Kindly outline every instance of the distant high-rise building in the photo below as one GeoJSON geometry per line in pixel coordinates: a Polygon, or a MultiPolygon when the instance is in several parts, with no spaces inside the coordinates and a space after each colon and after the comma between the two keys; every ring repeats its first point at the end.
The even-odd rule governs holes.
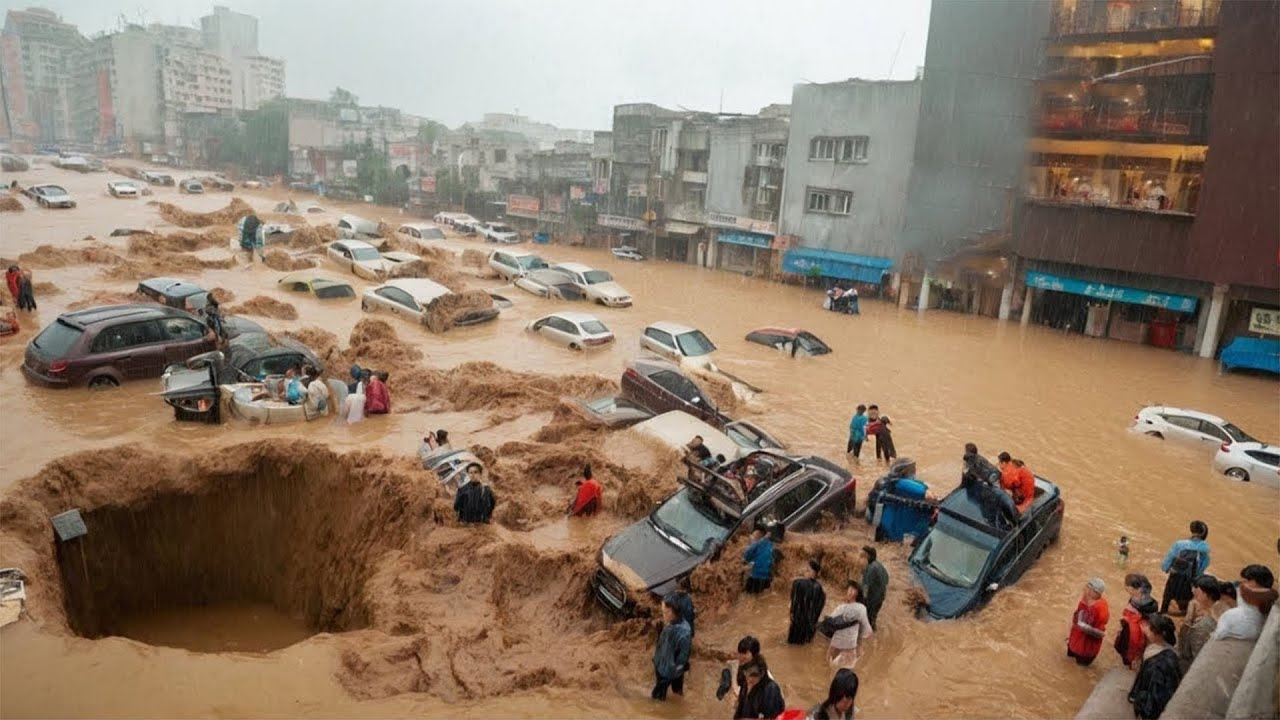
{"type": "Polygon", "coordinates": [[[224,6],[215,6],[213,14],[202,17],[200,21],[205,47],[224,57],[247,56],[259,55],[258,42],[258,22],[256,17],[233,11],[224,6]]]}
{"type": "Polygon", "coordinates": [[[0,39],[0,74],[3,80],[3,111],[12,136],[30,141],[56,142],[71,137],[71,59],[87,42],[74,25],[65,22],[54,12],[41,8],[29,8],[25,10],[9,10],[0,39]]]}
{"type": "Polygon", "coordinates": [[[223,6],[215,6],[213,14],[202,17],[200,21],[204,47],[228,61],[231,74],[231,86],[232,104],[235,109],[254,110],[269,99],[284,96],[284,61],[260,55],[258,43],[258,20],[253,16],[233,11],[223,6]]]}

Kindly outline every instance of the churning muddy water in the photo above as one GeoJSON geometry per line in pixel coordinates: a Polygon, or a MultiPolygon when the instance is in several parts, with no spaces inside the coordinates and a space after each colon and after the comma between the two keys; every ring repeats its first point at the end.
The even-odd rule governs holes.
{"type": "MultiPolygon", "coordinates": [[[[1246,562],[1276,563],[1280,492],[1257,483],[1238,483],[1212,473],[1212,449],[1132,435],[1126,429],[1142,405],[1160,403],[1217,412],[1263,440],[1280,439],[1277,384],[1271,377],[1219,373],[1214,364],[1187,355],[939,311],[921,315],[868,299],[857,317],[824,313],[818,291],[664,262],[626,263],[601,250],[538,245],[536,253],[608,269],[637,299],[633,309],[590,308],[619,338],[598,352],[572,353],[523,331],[528,322],[564,306],[505,286],[515,304],[492,323],[437,334],[393,316],[362,313],[358,301],[330,303],[279,289],[280,272],[233,257],[230,245],[140,255],[135,238],[107,238],[116,226],[176,232],[147,201],[106,198],[103,177],[39,167],[0,180],[63,182],[78,198],[79,208],[0,214],[0,256],[10,260],[46,244],[75,254],[44,263],[30,257],[36,281],[56,284],[17,336],[0,341],[0,453],[0,566],[21,566],[31,577],[27,617],[0,632],[0,714],[7,716],[356,716],[729,717],[733,709],[713,696],[722,662],[743,634],[757,635],[790,707],[811,707],[824,697],[831,675],[821,646],[786,646],[788,582],[810,555],[823,557],[828,598],[834,599],[869,531],[864,523],[788,537],[775,587],[758,598],[738,592],[737,543],[692,579],[699,623],[686,695],[659,706],[648,700],[656,626],[643,620],[616,621],[593,603],[587,585],[600,544],[674,489],[675,464],[665,457],[629,464],[646,450],[575,421],[559,399],[611,393],[646,324],[667,319],[701,328],[719,347],[716,363],[764,390],[734,409],[797,449],[841,461],[852,407],[875,401],[894,421],[896,445],[940,495],[958,484],[963,443],[973,441],[989,456],[1006,449],[1061,486],[1066,505],[1063,536],[1017,584],[1000,590],[985,609],[957,621],[921,623],[899,602],[910,582],[903,549],[883,546],[892,581],[879,629],[860,662],[859,717],[1058,717],[1073,714],[1099,676],[1119,663],[1109,649],[1087,670],[1065,658],[1066,625],[1085,580],[1101,574],[1116,612],[1125,571],[1146,572],[1160,589],[1159,559],[1193,518],[1209,523],[1213,573],[1232,578],[1246,562]],[[301,426],[177,424],[150,380],[103,392],[45,390],[26,383],[19,368],[26,341],[68,307],[97,293],[131,294],[138,278],[112,269],[130,264],[227,290],[242,302],[292,305],[299,319],[254,315],[269,331],[304,338],[338,375],[353,361],[390,371],[393,414],[348,427],[325,420],[301,426]],[[492,527],[456,527],[447,498],[416,464],[422,432],[438,428],[485,451],[499,505],[492,527]],[[765,325],[802,326],[832,345],[832,355],[797,359],[743,340],[748,330],[765,325]],[[586,522],[563,517],[582,463],[591,461],[605,487],[606,513],[586,522]],[[85,556],[51,547],[48,517],[73,506],[86,511],[85,556]],[[1115,564],[1115,541],[1124,533],[1133,547],[1128,570],[1115,564]]],[[[348,211],[397,224],[394,209],[326,203],[305,221],[320,227],[348,211]]],[[[154,198],[195,213],[227,207],[228,192],[190,197],[159,187],[154,198]]],[[[289,249],[362,292],[371,285],[300,246],[289,249]]],[[[883,468],[866,456],[849,469],[859,478],[859,505],[883,468]]],[[[458,263],[465,287],[499,289],[458,263]]],[[[260,211],[284,196],[236,193],[260,211]]],[[[484,249],[474,240],[451,237],[439,244],[451,250],[484,249]]]]}

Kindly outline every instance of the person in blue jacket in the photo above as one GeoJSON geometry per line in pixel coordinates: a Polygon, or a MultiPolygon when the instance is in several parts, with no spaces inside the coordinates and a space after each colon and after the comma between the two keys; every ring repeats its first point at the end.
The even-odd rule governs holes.
{"type": "Polygon", "coordinates": [[[932,515],[931,503],[936,503],[937,499],[929,490],[927,484],[914,477],[915,468],[913,462],[905,477],[890,481],[885,487],[879,501],[882,507],[879,525],[876,535],[877,540],[884,539],[900,543],[908,533],[918,540],[927,532],[932,515]]]}
{"type": "Polygon", "coordinates": [[[1179,540],[1173,543],[1163,560],[1161,570],[1169,574],[1163,593],[1160,612],[1168,615],[1171,601],[1175,602],[1184,615],[1191,600],[1194,580],[1205,573],[1210,563],[1210,549],[1207,543],[1208,526],[1202,521],[1196,520],[1190,523],[1190,538],[1179,540]]]}
{"type": "Polygon", "coordinates": [[[743,561],[748,564],[750,569],[746,580],[745,591],[753,594],[762,592],[769,587],[771,583],[774,558],[774,546],[772,540],[768,537],[767,530],[764,526],[757,526],[753,533],[753,540],[744,552],[743,561]]]}
{"type": "Polygon", "coordinates": [[[666,700],[668,688],[678,695],[683,695],[684,685],[684,676],[687,671],[691,649],[691,631],[687,622],[681,615],[674,599],[669,596],[663,600],[662,609],[664,625],[656,645],[653,659],[656,681],[650,697],[655,700],[666,700]]]}
{"type": "Polygon", "coordinates": [[[868,421],[866,414],[866,405],[859,404],[850,423],[849,434],[849,438],[846,451],[847,454],[851,453],[855,458],[859,458],[862,445],[866,438],[866,429],[868,421]]]}

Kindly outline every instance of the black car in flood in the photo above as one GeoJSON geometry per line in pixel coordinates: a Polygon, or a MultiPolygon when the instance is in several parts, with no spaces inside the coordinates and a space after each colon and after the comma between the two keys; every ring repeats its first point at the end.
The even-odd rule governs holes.
{"type": "Polygon", "coordinates": [[[719,472],[686,461],[686,474],[679,479],[683,487],[665,500],[646,518],[630,526],[603,544],[598,557],[599,567],[590,582],[594,596],[604,607],[618,614],[632,615],[646,594],[661,596],[675,589],[676,583],[704,562],[715,561],[733,533],[762,524],[780,524],[788,530],[803,529],[827,511],[850,515],[854,509],[856,481],[847,471],[823,459],[811,456],[791,456],[770,449],[752,452],[719,472]],[[759,479],[748,493],[740,479],[751,466],[759,479]]]}
{"type": "Polygon", "coordinates": [[[1015,583],[1041,555],[1047,546],[1057,541],[1062,525],[1065,505],[1058,487],[1046,479],[1035,477],[1035,499],[1023,516],[1018,515],[1008,494],[1000,488],[996,478],[985,480],[967,475],[961,486],[944,498],[938,506],[936,521],[910,557],[910,566],[917,582],[922,586],[929,600],[920,613],[934,619],[955,618],[985,605],[999,588],[1015,583]]]}
{"type": "Polygon", "coordinates": [[[658,358],[641,358],[628,362],[620,383],[621,396],[657,414],[678,410],[694,416],[721,430],[731,419],[719,410],[695,382],[687,376],[673,363],[658,358]]]}
{"type": "Polygon", "coordinates": [[[163,399],[173,408],[176,420],[216,423],[220,422],[220,385],[256,381],[265,377],[283,375],[288,368],[296,366],[313,366],[323,371],[324,365],[309,348],[287,337],[275,345],[264,331],[239,336],[227,342],[223,350],[198,355],[181,364],[170,366],[162,377],[163,399]]]}

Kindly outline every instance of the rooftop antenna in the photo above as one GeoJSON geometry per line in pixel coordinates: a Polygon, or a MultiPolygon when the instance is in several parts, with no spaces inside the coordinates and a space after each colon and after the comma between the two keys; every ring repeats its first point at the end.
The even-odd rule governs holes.
{"type": "Polygon", "coordinates": [[[900,37],[897,46],[891,60],[888,73],[889,78],[892,78],[893,69],[896,65],[896,61],[899,55],[905,36],[905,30],[900,35],[900,37]]]}
{"type": "Polygon", "coordinates": [[[721,87],[719,102],[718,113],[723,113],[723,101],[724,91],[721,87]]]}

